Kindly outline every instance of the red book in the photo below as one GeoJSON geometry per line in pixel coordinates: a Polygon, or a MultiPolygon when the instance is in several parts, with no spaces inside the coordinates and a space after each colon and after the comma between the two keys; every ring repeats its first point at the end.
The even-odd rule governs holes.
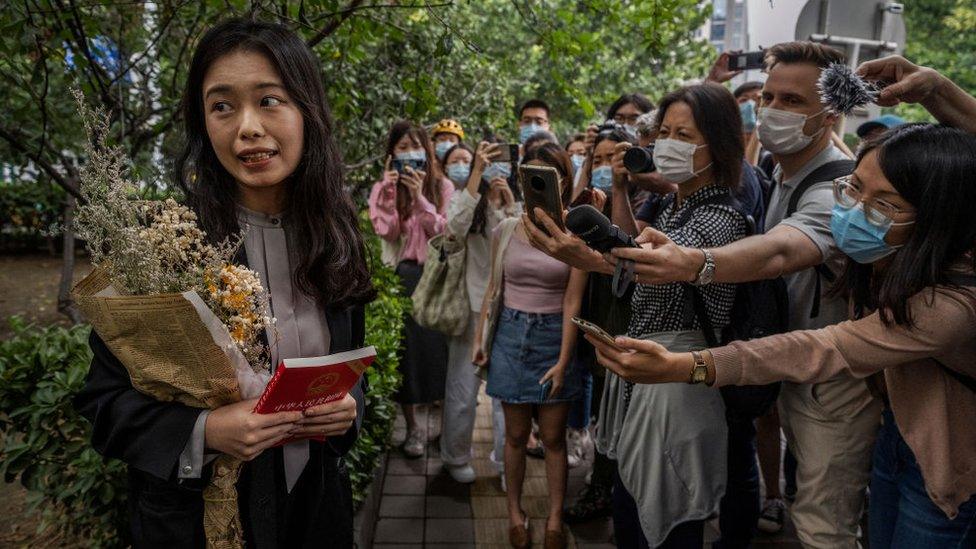
{"type": "MultiPolygon", "coordinates": [[[[318,357],[285,359],[281,361],[254,409],[255,413],[266,414],[287,411],[300,411],[344,398],[348,391],[357,384],[362,374],[376,358],[375,347],[369,346],[361,349],[318,357]]],[[[285,444],[303,438],[310,438],[321,441],[325,440],[325,436],[297,437],[284,440],[279,444],[285,444]]]]}

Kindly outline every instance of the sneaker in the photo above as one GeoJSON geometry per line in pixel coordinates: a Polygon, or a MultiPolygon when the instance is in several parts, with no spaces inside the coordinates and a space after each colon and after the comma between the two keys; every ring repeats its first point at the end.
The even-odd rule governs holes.
{"type": "Polygon", "coordinates": [[[503,493],[507,493],[507,488],[506,479],[504,471],[503,470],[500,474],[500,480],[501,490],[503,493]]]}
{"type": "Polygon", "coordinates": [[[407,437],[402,446],[403,451],[406,456],[412,458],[418,458],[423,456],[426,442],[426,433],[420,429],[416,429],[409,432],[407,437]]]}
{"type": "Polygon", "coordinates": [[[470,464],[456,465],[449,465],[445,464],[445,467],[454,481],[461,484],[470,484],[474,482],[476,478],[476,474],[473,468],[470,464]]]}
{"type": "Polygon", "coordinates": [[[588,449],[592,442],[589,433],[586,429],[568,429],[567,436],[567,459],[569,468],[574,468],[584,463],[588,454],[588,449]]]}
{"type": "Polygon", "coordinates": [[[612,505],[610,488],[596,486],[592,485],[588,485],[580,492],[580,496],[574,504],[564,509],[564,522],[568,524],[575,524],[598,518],[609,517],[612,512],[611,503],[612,505]]]}
{"type": "Polygon", "coordinates": [[[784,501],[780,499],[772,499],[765,502],[761,515],[758,521],[758,529],[763,532],[772,534],[782,531],[784,524],[784,518],[786,507],[784,501]]]}

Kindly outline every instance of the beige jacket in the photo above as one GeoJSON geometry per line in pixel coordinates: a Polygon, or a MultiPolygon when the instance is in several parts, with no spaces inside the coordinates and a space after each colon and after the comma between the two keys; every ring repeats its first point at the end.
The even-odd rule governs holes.
{"type": "Polygon", "coordinates": [[[958,507],[976,493],[976,394],[946,372],[935,360],[960,373],[976,378],[976,298],[963,291],[940,288],[934,292],[928,289],[910,299],[915,328],[885,327],[877,313],[858,320],[844,322],[818,330],[798,331],[746,342],[738,342],[713,350],[717,386],[759,384],[782,380],[804,383],[823,381],[845,371],[856,377],[864,378],[882,370],[892,411],[902,435],[915,454],[930,498],[950,519],[956,516],[958,507]]]}

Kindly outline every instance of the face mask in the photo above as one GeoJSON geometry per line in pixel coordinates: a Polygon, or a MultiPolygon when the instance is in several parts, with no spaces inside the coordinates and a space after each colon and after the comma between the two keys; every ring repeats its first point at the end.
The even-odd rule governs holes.
{"type": "Polygon", "coordinates": [[[757,125],[758,138],[765,149],[775,154],[792,154],[805,148],[825,130],[824,126],[813,135],[806,135],[803,131],[806,121],[824,113],[826,109],[809,116],[797,113],[765,107],[760,110],[757,125]]]}
{"type": "Polygon", "coordinates": [[[890,218],[880,227],[869,222],[865,214],[862,203],[846,209],[836,204],[832,209],[831,222],[831,233],[840,250],[856,262],[863,264],[873,263],[895,252],[901,246],[891,246],[884,241],[885,237],[892,226],[909,225],[915,221],[895,223],[890,218]]]}
{"type": "Polygon", "coordinates": [[[436,143],[435,147],[435,151],[436,155],[439,160],[443,161],[448,151],[455,146],[452,142],[448,141],[441,141],[436,143]]]}
{"type": "Polygon", "coordinates": [[[449,179],[459,186],[466,183],[470,174],[470,165],[462,163],[454,163],[446,166],[446,172],[449,179]]]}
{"type": "Polygon", "coordinates": [[[743,133],[752,133],[756,128],[756,124],[755,103],[753,100],[749,100],[739,105],[742,122],[743,133]]]}
{"type": "Polygon", "coordinates": [[[526,125],[520,127],[520,143],[523,144],[531,137],[538,132],[543,131],[543,127],[533,123],[526,125]]]}
{"type": "Polygon", "coordinates": [[[658,139],[655,143],[653,157],[654,162],[658,172],[668,181],[678,184],[686,181],[694,177],[711,166],[711,163],[696,172],[694,168],[694,153],[699,148],[708,146],[706,145],[697,145],[674,139],[658,139]]]}
{"type": "Polygon", "coordinates": [[[395,156],[392,164],[394,169],[399,173],[403,173],[405,167],[409,166],[414,170],[423,170],[426,168],[427,158],[426,153],[422,150],[416,150],[397,153],[395,156]]]}
{"type": "Polygon", "coordinates": [[[612,170],[611,166],[602,166],[593,169],[590,180],[591,185],[595,188],[605,192],[608,192],[612,187],[612,170]]]}
{"type": "Polygon", "coordinates": [[[511,174],[511,167],[510,163],[504,162],[492,162],[484,171],[482,177],[484,181],[489,182],[493,179],[501,177],[501,178],[508,179],[511,174]]]}
{"type": "Polygon", "coordinates": [[[574,171],[574,175],[581,168],[585,161],[585,156],[580,154],[575,154],[571,156],[571,161],[574,171]]]}

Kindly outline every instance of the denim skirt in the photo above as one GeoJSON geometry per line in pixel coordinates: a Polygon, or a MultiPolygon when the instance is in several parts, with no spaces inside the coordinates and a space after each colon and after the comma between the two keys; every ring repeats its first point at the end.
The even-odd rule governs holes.
{"type": "Polygon", "coordinates": [[[529,404],[546,404],[579,400],[582,395],[582,382],[581,369],[575,360],[570,360],[566,368],[562,389],[550,398],[545,398],[549,385],[542,386],[539,382],[548,370],[558,363],[562,337],[562,313],[546,314],[528,313],[505,307],[501,312],[492,347],[488,370],[486,393],[506,403],[529,404]]]}

